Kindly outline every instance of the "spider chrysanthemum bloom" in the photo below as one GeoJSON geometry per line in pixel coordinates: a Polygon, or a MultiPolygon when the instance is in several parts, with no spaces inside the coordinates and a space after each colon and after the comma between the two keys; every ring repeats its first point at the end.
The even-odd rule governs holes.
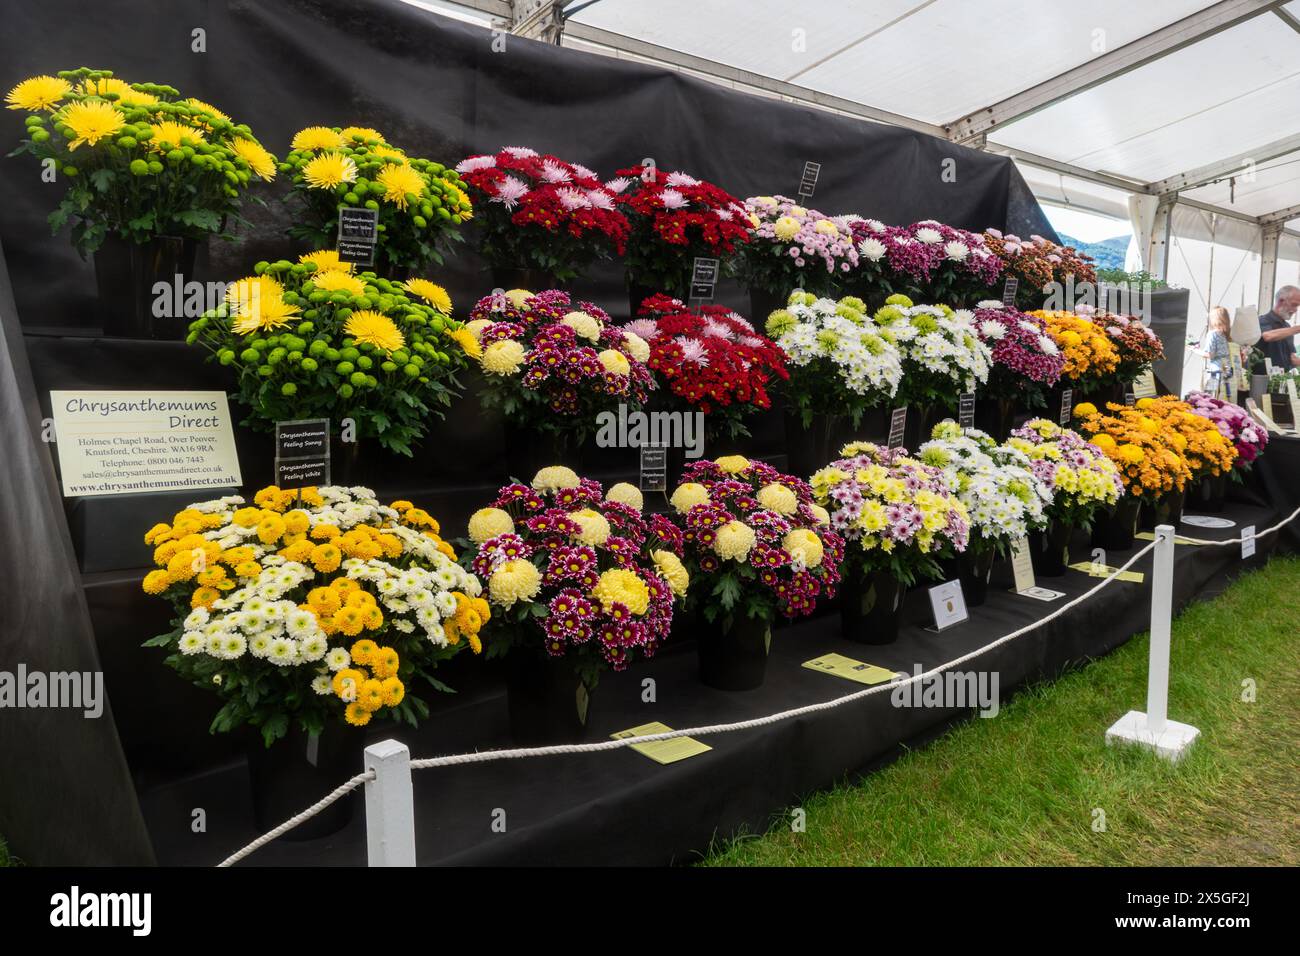
{"type": "Polygon", "coordinates": [[[296,317],[300,310],[298,306],[289,304],[278,298],[259,298],[245,311],[240,313],[232,324],[232,330],[237,333],[246,335],[255,332],[285,327],[296,317]]]}
{"type": "Polygon", "coordinates": [[[149,141],[150,145],[156,150],[162,152],[181,147],[184,139],[189,139],[193,144],[206,140],[202,133],[197,129],[171,121],[165,121],[149,126],[153,134],[149,141]]]}
{"type": "Polygon", "coordinates": [[[452,315],[452,303],[449,295],[444,288],[428,280],[420,278],[414,278],[406,281],[402,286],[405,290],[419,297],[445,315],[452,315]]]}
{"type": "Polygon", "coordinates": [[[349,126],[341,130],[340,134],[345,140],[349,139],[361,141],[374,140],[382,142],[384,139],[383,134],[372,128],[363,127],[349,126]]]}
{"type": "Polygon", "coordinates": [[[296,133],[291,142],[291,148],[297,150],[308,150],[335,149],[345,145],[342,136],[331,128],[317,126],[305,128],[296,133]]]}
{"type": "Polygon", "coordinates": [[[315,157],[303,167],[303,174],[310,186],[314,188],[332,189],[344,183],[352,183],[357,179],[358,171],[355,163],[351,158],[335,152],[325,152],[315,157]]]}
{"type": "Polygon", "coordinates": [[[341,261],[336,250],[326,249],[304,254],[299,257],[300,263],[313,263],[317,268],[318,273],[329,271],[341,271],[349,273],[353,271],[353,264],[341,261]]]}
{"type": "Polygon", "coordinates": [[[72,151],[84,144],[94,146],[102,139],[118,131],[124,124],[124,115],[108,103],[96,101],[73,103],[61,114],[62,122],[72,129],[75,135],[69,146],[72,151]]]}
{"type": "Polygon", "coordinates": [[[7,109],[23,109],[33,111],[46,109],[58,102],[71,91],[71,85],[65,80],[55,76],[41,75],[19,82],[6,96],[7,109]]]}
{"type": "Polygon", "coordinates": [[[136,90],[128,83],[115,77],[103,77],[96,79],[86,79],[81,85],[81,91],[88,95],[104,97],[111,95],[116,96],[120,102],[129,105],[149,105],[159,102],[156,96],[136,90]]]}
{"type": "Polygon", "coordinates": [[[188,106],[200,109],[225,122],[233,122],[230,116],[221,110],[210,104],[204,101],[192,97],[184,100],[183,103],[188,106]]]}
{"type": "Polygon", "coordinates": [[[373,310],[359,310],[350,316],[345,325],[345,332],[359,343],[368,344],[388,353],[404,348],[405,339],[402,333],[390,318],[373,310]]]}
{"type": "Polygon", "coordinates": [[[424,188],[424,180],[418,171],[404,164],[389,163],[377,174],[376,179],[385,189],[384,199],[405,210],[408,206],[407,196],[412,195],[418,198],[422,195],[424,188]]]}
{"type": "Polygon", "coordinates": [[[257,142],[241,137],[236,137],[232,144],[233,151],[247,163],[252,172],[265,181],[270,181],[274,178],[276,171],[275,157],[257,142]]]}
{"type": "Polygon", "coordinates": [[[357,297],[365,295],[365,284],[360,278],[342,270],[335,269],[317,273],[312,280],[317,289],[330,292],[343,291],[357,297]]]}

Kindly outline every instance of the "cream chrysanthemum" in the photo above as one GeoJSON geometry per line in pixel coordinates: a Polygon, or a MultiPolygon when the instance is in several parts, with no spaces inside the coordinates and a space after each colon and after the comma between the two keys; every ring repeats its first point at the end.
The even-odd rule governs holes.
{"type": "Polygon", "coordinates": [[[757,494],[757,499],[760,505],[781,515],[791,515],[798,509],[798,498],[794,491],[779,482],[774,482],[762,487],[757,494]]]}
{"type": "Polygon", "coordinates": [[[527,290],[519,289],[512,289],[505,292],[505,296],[508,302],[514,307],[520,309],[526,309],[529,299],[533,298],[533,293],[527,290]]]}
{"type": "Polygon", "coordinates": [[[478,510],[470,517],[468,525],[468,533],[470,538],[474,543],[479,544],[498,535],[514,532],[514,524],[510,515],[502,509],[491,507],[487,507],[478,510]]]}
{"type": "Polygon", "coordinates": [[[795,559],[802,562],[807,568],[814,568],[820,565],[824,556],[824,546],[819,537],[809,529],[797,528],[787,533],[782,540],[782,547],[795,559]]]}
{"type": "Polygon", "coordinates": [[[599,339],[601,328],[599,321],[587,313],[580,311],[573,311],[566,314],[560,322],[573,329],[578,336],[594,343],[599,339]]]}
{"type": "Polygon", "coordinates": [[[679,513],[684,514],[696,505],[706,503],[710,500],[707,489],[701,484],[693,482],[682,483],[675,491],[670,498],[670,503],[679,513]]]}
{"type": "Polygon", "coordinates": [[[624,347],[630,356],[640,363],[647,363],[650,358],[650,345],[637,334],[624,330],[624,347]]]}
{"type": "Polygon", "coordinates": [[[525,357],[524,347],[518,340],[506,339],[491,343],[483,352],[481,363],[484,370],[490,373],[500,375],[510,375],[516,373],[523,364],[525,357]]]}
{"type": "Polygon", "coordinates": [[[603,571],[591,593],[607,613],[615,602],[623,604],[635,615],[643,615],[647,611],[649,603],[649,591],[644,581],[632,571],[620,568],[603,571]]]}
{"type": "Polygon", "coordinates": [[[41,75],[19,82],[5,97],[7,108],[34,111],[47,109],[64,98],[71,90],[71,85],[62,78],[45,75],[41,75]]]}
{"type": "Polygon", "coordinates": [[[809,506],[815,518],[820,525],[829,525],[831,520],[830,513],[823,507],[814,503],[809,506]]]}
{"type": "Polygon", "coordinates": [[[538,471],[532,480],[531,487],[537,491],[548,492],[579,487],[580,479],[574,471],[566,466],[555,465],[544,467],[538,471]]]}
{"type": "Polygon", "coordinates": [[[601,365],[606,371],[619,376],[626,376],[630,374],[630,364],[627,358],[622,353],[612,349],[607,349],[598,353],[597,358],[601,365]]]}
{"type": "Polygon", "coordinates": [[[522,559],[516,559],[503,564],[493,572],[489,580],[488,588],[490,597],[494,603],[508,608],[518,601],[529,601],[539,593],[541,582],[541,575],[533,563],[522,559]]]}
{"type": "Polygon", "coordinates": [[[403,283],[404,289],[422,299],[443,314],[450,316],[453,308],[451,299],[445,288],[426,279],[420,278],[412,278],[403,283]]]}
{"type": "Polygon", "coordinates": [[[673,594],[677,597],[683,597],[687,593],[690,578],[688,572],[676,554],[664,550],[657,550],[650,553],[656,569],[668,584],[673,594]]]}
{"type": "Polygon", "coordinates": [[[569,518],[579,525],[580,530],[574,537],[582,544],[595,547],[605,544],[611,532],[611,527],[607,519],[600,513],[590,509],[584,509],[570,514],[569,518]]]}
{"type": "Polygon", "coordinates": [[[607,501],[621,503],[640,510],[644,509],[644,497],[640,489],[628,482],[620,482],[611,486],[608,490],[605,497],[607,501]]]}
{"type": "Polygon", "coordinates": [[[312,188],[332,189],[342,184],[355,182],[358,172],[355,162],[349,157],[336,152],[325,152],[316,156],[305,165],[302,170],[304,177],[312,188]]]}
{"type": "Polygon", "coordinates": [[[738,520],[732,520],[718,528],[713,548],[722,559],[743,562],[757,541],[754,529],[738,520]]]}
{"type": "MultiPolygon", "coordinates": [[[[344,331],[359,343],[367,343],[385,352],[390,353],[404,347],[405,337],[392,320],[381,313],[371,310],[362,310],[351,313],[345,324],[344,331]]],[[[333,275],[344,275],[341,273],[329,273],[333,275]]]]}

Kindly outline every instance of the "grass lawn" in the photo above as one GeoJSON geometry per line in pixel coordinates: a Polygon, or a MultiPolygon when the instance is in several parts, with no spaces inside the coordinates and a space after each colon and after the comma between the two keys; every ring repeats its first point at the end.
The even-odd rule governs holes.
{"type": "Polygon", "coordinates": [[[1202,736],[1177,767],[1141,750],[1105,746],[1104,730],[1129,709],[1145,709],[1148,639],[1142,634],[1112,654],[1053,683],[1022,689],[993,719],[973,719],[925,749],[912,752],[858,784],[811,796],[803,804],[807,832],[791,833],[789,811],[777,815],[767,835],[743,837],[714,848],[703,864],[719,866],[886,865],[1299,865],[1300,851],[1300,645],[1293,603],[1300,590],[1300,559],[1284,558],[1238,580],[1218,599],[1192,605],[1174,622],[1169,717],[1199,727],[1202,736]],[[1257,700],[1243,703],[1243,680],[1255,680],[1257,700]],[[1105,832],[1094,831],[1095,809],[1104,811],[1105,832]]]}

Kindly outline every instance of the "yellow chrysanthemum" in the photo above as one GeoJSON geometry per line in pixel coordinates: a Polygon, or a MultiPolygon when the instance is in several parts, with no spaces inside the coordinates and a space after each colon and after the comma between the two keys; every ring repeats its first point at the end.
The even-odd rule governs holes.
{"type": "Polygon", "coordinates": [[[541,581],[541,574],[530,560],[517,559],[503,563],[489,578],[489,594],[494,602],[505,607],[510,607],[518,601],[529,601],[540,591],[541,581]]]}
{"type": "Polygon", "coordinates": [[[340,271],[349,273],[353,272],[353,264],[340,261],[338,251],[326,249],[304,254],[299,257],[300,263],[310,263],[316,265],[318,273],[328,271],[340,271]]]}
{"type": "Polygon", "coordinates": [[[97,79],[87,79],[82,82],[81,91],[87,95],[104,97],[114,94],[121,103],[129,105],[150,105],[160,102],[157,96],[134,89],[130,84],[116,77],[102,77],[97,79]]]}
{"type": "Polygon", "coordinates": [[[674,595],[680,598],[686,594],[689,584],[689,574],[677,555],[665,550],[656,550],[651,553],[651,557],[659,574],[665,579],[674,595]]]}
{"type": "Polygon", "coordinates": [[[467,329],[463,327],[447,331],[447,337],[460,346],[463,352],[471,358],[477,360],[481,359],[483,352],[481,345],[476,337],[467,329]]]}
{"type": "Polygon", "coordinates": [[[500,508],[488,507],[477,510],[470,518],[468,525],[468,533],[471,540],[477,544],[502,534],[513,532],[514,524],[510,514],[500,508]]]}
{"type": "Polygon", "coordinates": [[[408,195],[414,196],[417,201],[423,194],[425,183],[419,172],[406,164],[393,163],[385,165],[375,178],[385,189],[383,199],[394,204],[404,210],[408,208],[408,195]]]}
{"type": "Polygon", "coordinates": [[[400,665],[400,658],[397,651],[392,646],[384,646],[378,648],[371,658],[369,666],[375,677],[381,680],[395,676],[398,672],[400,665]]]}
{"type": "Polygon", "coordinates": [[[319,289],[330,292],[343,291],[358,297],[365,295],[365,283],[358,277],[342,270],[335,269],[317,273],[312,278],[314,285],[319,289]]]}
{"type": "Polygon", "coordinates": [[[359,310],[350,316],[345,325],[345,333],[353,338],[359,343],[367,343],[385,352],[391,353],[405,346],[405,338],[394,322],[386,316],[373,310],[359,310]]]}
{"type": "Polygon", "coordinates": [[[1098,414],[1098,409],[1093,403],[1087,402],[1080,402],[1074,406],[1073,412],[1074,418],[1082,418],[1098,414]]]}
{"type": "Polygon", "coordinates": [[[205,138],[200,130],[168,120],[159,123],[151,124],[150,128],[153,134],[149,141],[150,147],[159,152],[166,152],[172,149],[181,147],[183,139],[189,139],[192,143],[203,142],[205,138]]]}
{"type": "Polygon", "coordinates": [[[481,362],[483,369],[491,374],[504,375],[514,374],[523,364],[525,357],[525,351],[523,346],[518,340],[506,339],[491,343],[482,353],[481,362]]]}
{"type": "Polygon", "coordinates": [[[620,568],[603,571],[591,593],[607,613],[615,602],[625,605],[634,615],[643,615],[649,607],[649,591],[643,580],[632,571],[620,568]]]}
{"type": "Polygon", "coordinates": [[[753,528],[737,520],[731,520],[719,528],[714,543],[714,550],[725,560],[744,561],[756,542],[756,535],[753,528]]]}
{"type": "Polygon", "coordinates": [[[83,144],[94,146],[102,139],[116,133],[125,123],[123,114],[111,104],[98,101],[88,101],[70,104],[61,114],[62,122],[72,129],[75,135],[69,146],[70,150],[74,150],[83,144]]]}
{"type": "Polygon", "coordinates": [[[342,129],[339,135],[346,140],[348,139],[357,140],[378,140],[382,142],[384,139],[383,134],[372,128],[364,127],[350,126],[342,129]]]}
{"type": "Polygon", "coordinates": [[[404,698],[404,686],[401,680],[394,675],[381,680],[381,685],[383,693],[383,705],[389,707],[397,707],[404,698]]]}
{"type": "Polygon", "coordinates": [[[355,162],[349,157],[336,152],[325,152],[313,158],[303,168],[303,174],[311,188],[332,189],[342,184],[355,182],[358,172],[355,162]]]}
{"type": "Polygon", "coordinates": [[[230,116],[223,111],[211,104],[193,97],[189,97],[183,101],[186,105],[200,109],[212,114],[212,116],[226,122],[233,122],[230,116]]]}
{"type": "Polygon", "coordinates": [[[722,470],[728,474],[737,474],[745,470],[750,466],[750,462],[746,457],[739,455],[731,455],[717,458],[715,462],[722,470]]]}
{"type": "Polygon", "coordinates": [[[165,570],[160,569],[149,572],[143,580],[142,587],[145,592],[151,594],[159,594],[166,590],[171,582],[170,574],[165,570]]]}
{"type": "Polygon", "coordinates": [[[807,568],[815,568],[821,564],[824,556],[824,547],[822,542],[816,534],[810,530],[802,528],[796,528],[787,533],[782,540],[782,546],[794,559],[802,561],[807,568]]]}
{"type": "Polygon", "coordinates": [[[371,155],[387,160],[403,163],[407,161],[407,157],[401,149],[384,144],[380,144],[371,147],[370,151],[371,155]]]}
{"type": "Polygon", "coordinates": [[[296,133],[291,142],[291,148],[295,150],[308,150],[335,149],[344,145],[344,141],[341,135],[332,129],[324,127],[317,126],[303,129],[296,133]]]}
{"type": "Polygon", "coordinates": [[[791,515],[798,509],[798,498],[794,491],[779,482],[773,482],[761,488],[756,497],[761,506],[782,515],[791,515]]]}
{"type": "Polygon", "coordinates": [[[283,286],[271,276],[253,276],[238,280],[227,287],[225,299],[234,312],[235,319],[232,323],[232,330],[239,334],[246,335],[253,332],[285,326],[300,310],[298,306],[283,302],[283,286]]]}
{"type": "Polygon", "coordinates": [[[411,278],[402,285],[405,290],[419,297],[445,315],[451,316],[453,306],[449,295],[443,287],[423,278],[411,278]]]}
{"type": "Polygon", "coordinates": [[[47,109],[64,98],[71,90],[71,85],[62,78],[45,75],[41,75],[19,82],[6,96],[7,108],[34,111],[47,109]]]}
{"type": "Polygon", "coordinates": [[[608,490],[605,497],[607,501],[621,503],[640,510],[644,508],[644,497],[640,489],[628,482],[620,482],[611,486],[608,490]]]}
{"type": "Polygon", "coordinates": [[[233,151],[247,163],[252,172],[265,181],[270,181],[274,179],[276,171],[275,157],[257,142],[243,137],[236,137],[231,145],[233,151]]]}
{"type": "Polygon", "coordinates": [[[627,358],[622,353],[612,349],[607,349],[598,353],[597,358],[601,365],[606,371],[619,376],[627,376],[630,372],[630,364],[627,358]]]}
{"type": "Polygon", "coordinates": [[[370,722],[372,715],[358,702],[354,701],[346,706],[345,711],[345,719],[348,724],[355,726],[364,726],[370,722]]]}

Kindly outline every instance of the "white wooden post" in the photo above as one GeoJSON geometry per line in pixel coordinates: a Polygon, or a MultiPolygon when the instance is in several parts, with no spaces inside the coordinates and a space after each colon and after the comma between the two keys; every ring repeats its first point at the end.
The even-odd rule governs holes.
{"type": "Polygon", "coordinates": [[[365,792],[368,865],[372,867],[416,866],[416,859],[412,785],[409,748],[390,738],[368,747],[364,751],[364,770],[375,773],[375,779],[366,781],[365,792]]]}
{"type": "Polygon", "coordinates": [[[1152,592],[1148,681],[1146,713],[1131,711],[1110,727],[1106,734],[1107,744],[1118,742],[1136,744],[1151,749],[1164,758],[1176,763],[1185,755],[1199,734],[1197,728],[1167,719],[1175,538],[1175,528],[1170,525],[1159,525],[1155,531],[1156,544],[1153,555],[1152,592]]]}

